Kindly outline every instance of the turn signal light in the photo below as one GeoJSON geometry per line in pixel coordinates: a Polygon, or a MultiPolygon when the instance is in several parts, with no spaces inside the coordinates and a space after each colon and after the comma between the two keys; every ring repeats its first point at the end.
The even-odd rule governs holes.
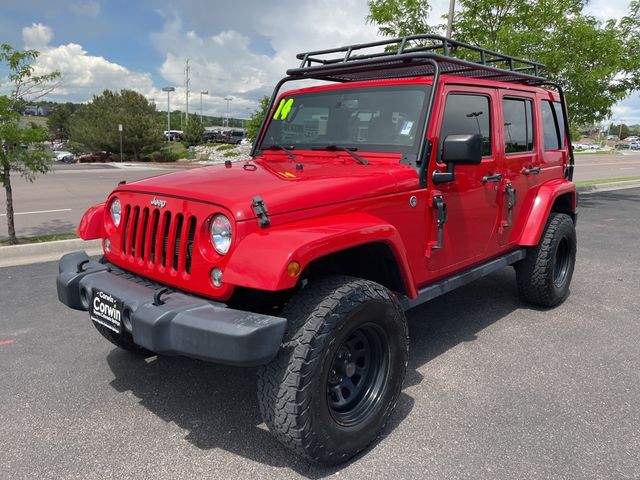
{"type": "Polygon", "coordinates": [[[300,264],[297,261],[293,261],[289,263],[287,267],[287,271],[288,275],[292,277],[295,277],[300,274],[301,268],[300,264]]]}

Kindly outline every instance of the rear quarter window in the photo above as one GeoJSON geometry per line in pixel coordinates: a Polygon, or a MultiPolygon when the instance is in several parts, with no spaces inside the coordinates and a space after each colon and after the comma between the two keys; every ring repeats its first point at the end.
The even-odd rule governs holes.
{"type": "Polygon", "coordinates": [[[541,109],[543,125],[544,150],[547,151],[560,149],[564,147],[565,129],[564,120],[561,106],[558,102],[554,102],[543,100],[541,103],[541,109]]]}

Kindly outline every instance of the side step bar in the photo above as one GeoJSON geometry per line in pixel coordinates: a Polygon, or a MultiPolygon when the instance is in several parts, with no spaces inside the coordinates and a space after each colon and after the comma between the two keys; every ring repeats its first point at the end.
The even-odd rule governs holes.
{"type": "Polygon", "coordinates": [[[405,311],[415,307],[446,293],[505,267],[525,258],[527,251],[523,248],[516,250],[474,267],[428,285],[418,291],[418,296],[415,300],[407,297],[401,297],[400,302],[402,307],[405,311]]]}

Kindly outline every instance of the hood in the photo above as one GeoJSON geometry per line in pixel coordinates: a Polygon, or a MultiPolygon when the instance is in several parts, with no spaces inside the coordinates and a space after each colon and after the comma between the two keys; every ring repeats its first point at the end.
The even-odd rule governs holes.
{"type": "Polygon", "coordinates": [[[370,163],[366,165],[361,164],[345,152],[295,152],[298,162],[293,161],[283,151],[266,152],[260,157],[248,162],[233,162],[230,167],[218,165],[157,176],[120,186],[117,190],[124,191],[142,192],[159,196],[166,195],[217,204],[228,209],[238,221],[255,218],[251,202],[256,195],[262,197],[270,215],[278,214],[413,189],[418,185],[417,172],[412,168],[400,163],[400,155],[360,152],[370,163]],[[298,163],[303,168],[295,168],[298,163]]]}

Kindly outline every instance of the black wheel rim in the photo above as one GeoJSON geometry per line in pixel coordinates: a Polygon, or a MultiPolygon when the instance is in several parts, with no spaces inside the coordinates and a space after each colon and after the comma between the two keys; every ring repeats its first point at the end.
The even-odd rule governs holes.
{"type": "Polygon", "coordinates": [[[364,324],[350,333],[336,351],[327,380],[327,399],[330,412],[336,422],[345,426],[352,426],[359,423],[369,415],[376,407],[384,390],[388,374],[388,364],[389,360],[388,341],[386,334],[377,324],[364,324]]]}
{"type": "Polygon", "coordinates": [[[555,287],[561,287],[565,282],[569,269],[571,253],[569,241],[567,237],[563,237],[558,244],[556,251],[553,275],[553,279],[555,287]]]}

